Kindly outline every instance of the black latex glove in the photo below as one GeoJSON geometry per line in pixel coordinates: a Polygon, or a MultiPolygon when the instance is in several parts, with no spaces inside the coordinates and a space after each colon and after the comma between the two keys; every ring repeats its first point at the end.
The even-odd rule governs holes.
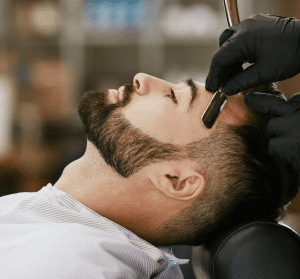
{"type": "Polygon", "coordinates": [[[267,133],[272,137],[268,145],[268,149],[271,154],[278,154],[282,159],[291,163],[296,170],[300,172],[300,93],[294,95],[287,100],[272,94],[260,93],[248,93],[245,98],[245,103],[251,108],[263,113],[269,113],[277,117],[270,119],[267,125],[267,133]]]}
{"type": "Polygon", "coordinates": [[[290,18],[273,15],[263,14],[254,15],[243,21],[225,30],[220,36],[219,41],[220,49],[216,51],[212,59],[209,73],[206,82],[206,90],[213,92],[217,91],[225,80],[227,82],[223,88],[223,92],[227,95],[233,95],[250,88],[263,84],[284,80],[294,76],[300,72],[300,21],[294,18],[290,18]],[[243,70],[242,65],[244,61],[248,61],[254,64],[243,70]]]}

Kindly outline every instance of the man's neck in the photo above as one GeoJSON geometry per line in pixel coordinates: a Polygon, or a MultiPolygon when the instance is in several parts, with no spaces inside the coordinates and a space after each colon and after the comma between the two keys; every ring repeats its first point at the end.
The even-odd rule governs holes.
{"type": "Polygon", "coordinates": [[[73,162],[66,167],[61,177],[53,186],[65,192],[87,207],[104,217],[122,226],[131,231],[140,237],[152,243],[151,238],[152,232],[161,224],[173,216],[176,210],[176,207],[173,200],[169,199],[154,187],[151,183],[147,182],[147,174],[142,171],[134,175],[130,178],[122,178],[108,166],[105,163],[94,146],[88,145],[87,150],[83,157],[73,162]]]}
{"type": "Polygon", "coordinates": [[[147,198],[147,189],[140,184],[135,184],[129,179],[125,179],[120,177],[111,171],[102,169],[94,165],[89,157],[84,155],[83,157],[73,162],[66,167],[61,177],[53,186],[65,192],[87,207],[104,217],[128,229],[143,238],[145,237],[140,228],[148,232],[156,225],[155,212],[148,212],[151,208],[151,203],[150,198],[147,198]]]}

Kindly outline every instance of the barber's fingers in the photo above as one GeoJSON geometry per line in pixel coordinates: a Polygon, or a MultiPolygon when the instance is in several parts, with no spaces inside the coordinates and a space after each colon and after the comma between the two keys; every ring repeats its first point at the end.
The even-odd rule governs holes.
{"type": "MultiPolygon", "coordinates": [[[[210,66],[210,70],[207,77],[205,86],[207,91],[213,92],[217,91],[224,82],[234,74],[243,70],[241,59],[237,57],[238,52],[236,49],[236,45],[229,41],[228,41],[235,31],[230,27],[222,32],[219,38],[219,43],[220,49],[215,52],[210,66]],[[226,41],[226,43],[223,47],[223,45],[226,41]]],[[[242,54],[240,51],[240,55],[242,54]]]]}
{"type": "MultiPolygon", "coordinates": [[[[300,119],[299,115],[294,116],[290,115],[285,115],[287,116],[276,117],[272,118],[268,121],[266,129],[268,134],[272,137],[278,137],[285,134],[286,135],[291,132],[295,134],[299,129],[298,126],[300,125],[299,121],[300,119]]],[[[298,136],[298,141],[300,141],[300,133],[298,136]]]]}
{"type": "Polygon", "coordinates": [[[234,44],[230,41],[223,44],[221,48],[215,52],[211,63],[209,72],[206,81],[206,90],[212,92],[216,92],[220,87],[223,83],[229,79],[231,73],[236,73],[238,68],[239,72],[243,71],[242,65],[246,58],[244,54],[238,46],[237,48],[237,44],[234,44]]]}
{"type": "Polygon", "coordinates": [[[261,74],[261,66],[258,64],[253,64],[230,79],[228,81],[225,85],[223,89],[224,94],[227,95],[234,95],[239,93],[240,92],[259,85],[268,83],[267,79],[263,80],[263,76],[261,74]]]}
{"type": "Polygon", "coordinates": [[[283,97],[272,94],[255,92],[253,93],[248,93],[245,98],[245,102],[249,107],[262,113],[268,113],[272,114],[276,116],[282,116],[294,112],[297,108],[296,104],[294,104],[291,102],[286,101],[283,97]]]}
{"type": "Polygon", "coordinates": [[[300,93],[297,93],[295,94],[287,100],[289,101],[287,102],[293,102],[295,104],[300,106],[300,93]]]}
{"type": "Polygon", "coordinates": [[[282,144],[282,142],[284,137],[282,135],[281,137],[277,137],[270,139],[270,140],[268,144],[268,150],[270,154],[274,155],[278,154],[282,154],[282,149],[283,149],[285,144],[282,144]]]}
{"type": "MultiPolygon", "coordinates": [[[[218,73],[214,72],[211,71],[208,75],[206,81],[205,87],[207,91],[211,92],[215,92],[228,80],[237,74],[243,71],[243,67],[241,62],[237,62],[233,64],[223,68],[223,72],[218,75],[218,73]],[[216,75],[216,76],[213,75],[217,74],[216,75]]],[[[210,67],[213,68],[213,66],[210,67]]]]}
{"type": "Polygon", "coordinates": [[[295,169],[300,170],[300,148],[299,139],[298,137],[291,134],[292,135],[283,135],[279,137],[273,138],[269,141],[268,145],[268,149],[269,153],[273,155],[278,154],[283,160],[287,161],[293,165],[295,169]]]}
{"type": "Polygon", "coordinates": [[[220,47],[234,34],[234,30],[231,28],[227,28],[227,29],[223,31],[219,38],[219,47],[220,47]]]}

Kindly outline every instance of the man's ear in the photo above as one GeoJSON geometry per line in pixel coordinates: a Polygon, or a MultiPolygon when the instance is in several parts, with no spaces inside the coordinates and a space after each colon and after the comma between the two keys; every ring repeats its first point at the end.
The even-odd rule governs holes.
{"type": "Polygon", "coordinates": [[[177,161],[167,161],[155,164],[153,164],[157,166],[155,168],[151,168],[152,172],[149,173],[149,177],[152,182],[157,189],[162,192],[168,197],[180,200],[192,200],[203,192],[206,186],[206,178],[204,173],[199,172],[198,168],[197,168],[195,163],[190,160],[179,160],[177,161]]]}

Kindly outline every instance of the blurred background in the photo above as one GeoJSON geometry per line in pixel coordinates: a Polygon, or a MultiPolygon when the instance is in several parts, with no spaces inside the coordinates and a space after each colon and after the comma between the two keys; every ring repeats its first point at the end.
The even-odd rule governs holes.
{"type": "MultiPolygon", "coordinates": [[[[109,88],[118,88],[125,83],[131,83],[136,73],[143,72],[176,83],[190,77],[204,83],[208,72],[212,56],[218,48],[218,38],[222,31],[227,28],[227,23],[222,0],[125,0],[121,1],[71,0],[0,0],[0,196],[21,192],[38,191],[49,182],[53,184],[58,180],[65,166],[83,155],[85,148],[85,140],[83,130],[77,114],[77,103],[84,92],[91,89],[102,90],[109,88]]],[[[255,13],[265,13],[300,18],[300,2],[296,0],[238,0],[241,21],[255,13]]],[[[290,206],[286,223],[299,232],[300,199],[298,195],[290,206]]],[[[279,88],[285,92],[286,98],[300,91],[300,75],[279,84],[279,88]]]]}

